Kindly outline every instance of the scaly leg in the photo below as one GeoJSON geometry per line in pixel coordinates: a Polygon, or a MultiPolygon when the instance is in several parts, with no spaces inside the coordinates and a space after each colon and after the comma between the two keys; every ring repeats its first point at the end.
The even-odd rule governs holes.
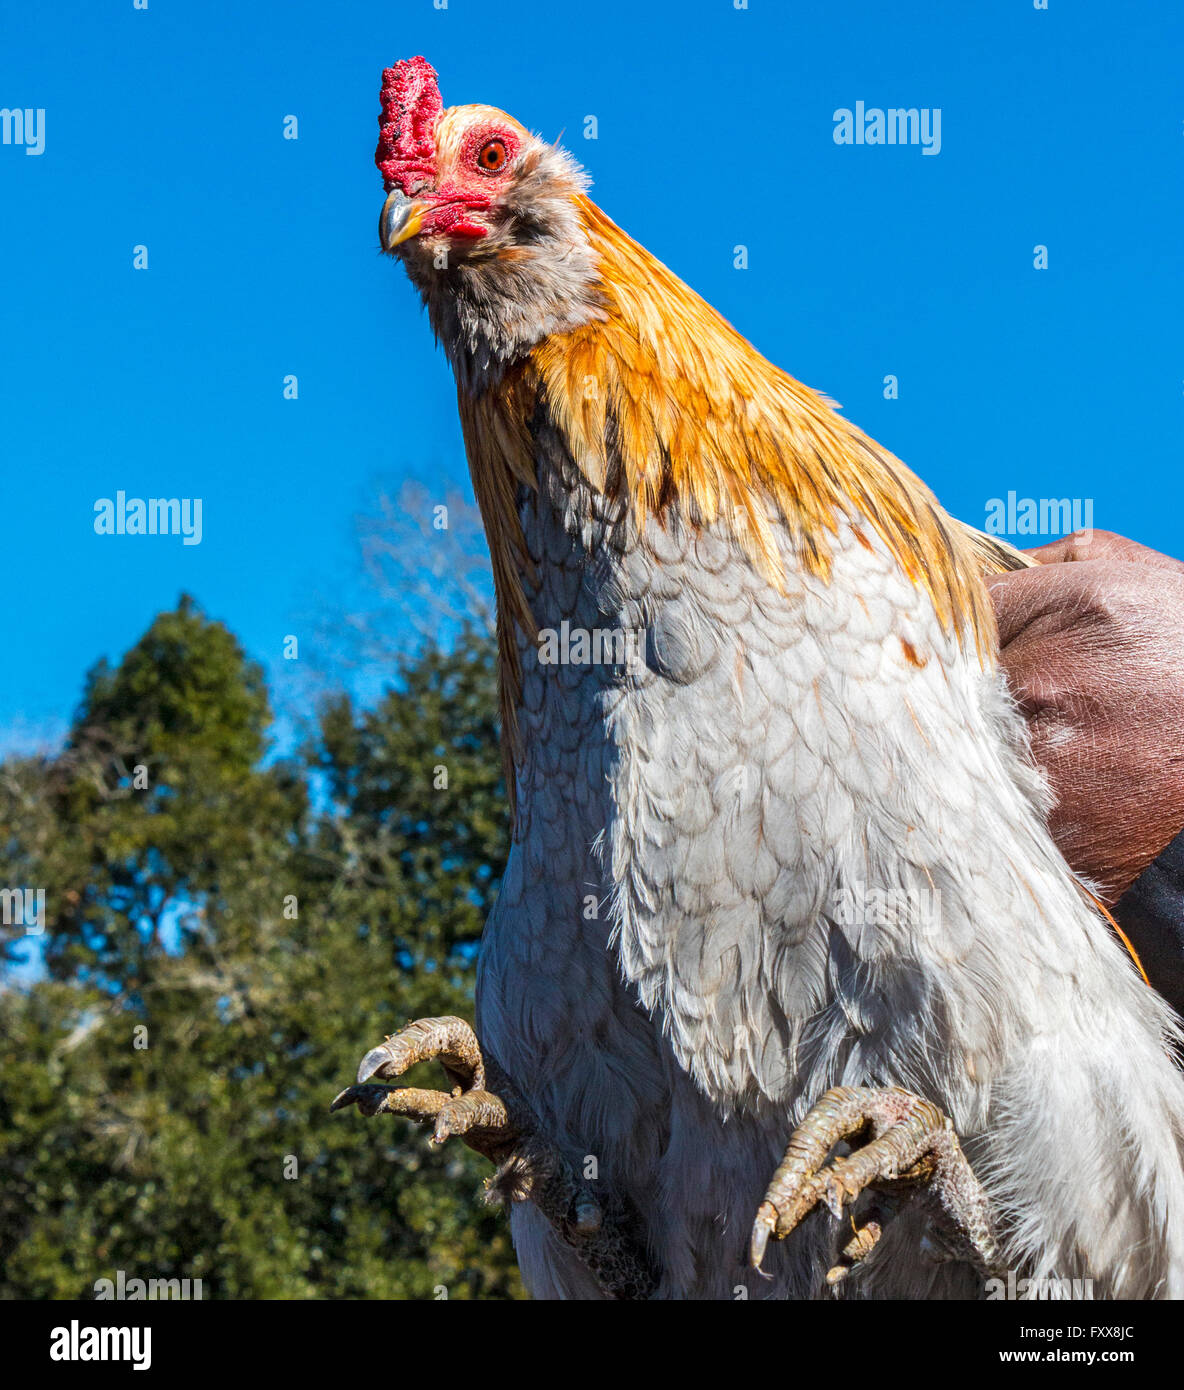
{"type": "MultiPolygon", "coordinates": [[[[756,1214],[750,1246],[751,1265],[759,1271],[769,1238],[785,1239],[814,1207],[823,1202],[836,1217],[869,1186],[896,1190],[903,1184],[923,1185],[933,1195],[949,1229],[947,1235],[953,1253],[972,1262],[986,1277],[998,1273],[1002,1260],[991,1226],[988,1201],[963,1152],[950,1120],[934,1105],[896,1087],[882,1089],[838,1087],[828,1091],[811,1110],[795,1133],[756,1214]],[[868,1143],[824,1167],[827,1155],[837,1142],[869,1134],[868,1143]]],[[[868,1222],[843,1251],[845,1262],[830,1270],[827,1283],[836,1284],[875,1246],[881,1232],[878,1223],[868,1222]]]]}
{"type": "Polygon", "coordinates": [[[657,1283],[634,1234],[638,1220],[618,1201],[599,1202],[589,1186],[576,1175],[567,1159],[543,1137],[533,1112],[495,1063],[485,1061],[473,1029],[461,1018],[445,1017],[416,1020],[368,1052],[360,1062],[357,1083],[340,1092],[330,1107],[332,1112],[354,1105],[367,1117],[382,1113],[402,1115],[433,1126],[431,1142],[438,1145],[454,1135],[498,1166],[486,1184],[487,1200],[498,1202],[531,1200],[539,1207],[563,1242],[576,1251],[607,1296],[617,1299],[647,1299],[657,1283]],[[417,1063],[432,1059],[440,1061],[452,1088],[450,1093],[380,1084],[383,1079],[395,1079],[417,1063]]]}

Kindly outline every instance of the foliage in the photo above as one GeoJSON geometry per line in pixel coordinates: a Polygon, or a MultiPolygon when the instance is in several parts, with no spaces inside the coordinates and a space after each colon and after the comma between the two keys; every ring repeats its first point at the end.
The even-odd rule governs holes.
{"type": "MultiPolygon", "coordinates": [[[[521,1297],[505,1219],[480,1201],[483,1162],[458,1145],[435,1150],[404,1121],[327,1112],[364,1050],[415,1015],[471,1013],[475,947],[505,859],[507,832],[497,744],[494,657],[489,639],[465,628],[451,647],[404,661],[383,700],[367,711],[340,695],[324,705],[304,749],[286,760],[268,759],[269,701],[263,677],[227,630],[187,599],[160,617],[117,667],[95,667],[61,754],[0,764],[0,884],[45,888],[48,925],[39,939],[2,927],[11,980],[0,993],[0,1297],[90,1297],[97,1278],[201,1278],[206,1298],[410,1298],[521,1297]],[[31,941],[43,950],[32,982],[10,974],[31,941]]],[[[411,1084],[440,1085],[442,1077],[422,1068],[411,1084]]]]}

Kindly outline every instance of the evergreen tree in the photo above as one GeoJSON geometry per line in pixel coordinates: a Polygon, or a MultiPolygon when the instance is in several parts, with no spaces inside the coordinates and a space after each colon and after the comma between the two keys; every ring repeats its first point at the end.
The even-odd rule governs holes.
{"type": "MultiPolygon", "coordinates": [[[[327,1113],[365,1049],[412,1017],[449,1011],[471,1016],[475,947],[508,850],[497,738],[494,656],[489,640],[466,629],[454,645],[403,663],[389,692],[372,711],[341,697],[327,704],[299,757],[268,763],[269,704],[264,679],[227,630],[184,598],[116,666],[93,669],[64,750],[53,759],[10,759],[0,770],[0,883],[44,888],[47,910],[40,978],[0,991],[0,1296],[88,1297],[100,1277],[202,1278],[205,1297],[397,1298],[522,1296],[504,1218],[480,1202],[482,1162],[458,1145],[435,1151],[406,1122],[327,1113]]],[[[9,956],[21,954],[19,928],[6,928],[9,956]]]]}

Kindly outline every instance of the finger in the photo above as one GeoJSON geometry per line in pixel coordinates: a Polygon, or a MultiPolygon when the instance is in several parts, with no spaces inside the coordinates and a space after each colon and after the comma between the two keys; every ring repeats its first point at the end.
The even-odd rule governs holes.
{"type": "Polygon", "coordinates": [[[1125,537],[1107,531],[1093,530],[1073,533],[1042,546],[1024,552],[1044,565],[1100,560],[1121,561],[1142,564],[1184,573],[1184,563],[1125,537]]]}
{"type": "Polygon", "coordinates": [[[1090,589],[1090,579],[1098,573],[1099,566],[1042,564],[1034,568],[987,577],[987,585],[995,610],[1000,649],[1005,649],[1027,630],[1037,624],[1065,627],[1082,614],[1084,594],[1090,589]]]}

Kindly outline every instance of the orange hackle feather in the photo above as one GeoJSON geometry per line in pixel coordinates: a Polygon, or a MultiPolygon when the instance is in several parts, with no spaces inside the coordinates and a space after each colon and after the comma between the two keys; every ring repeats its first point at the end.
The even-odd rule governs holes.
{"type": "Polygon", "coordinates": [[[651,518],[659,522],[676,499],[683,521],[692,526],[724,524],[749,560],[774,586],[784,587],[781,553],[770,525],[769,505],[787,529],[802,568],[826,580],[830,575],[832,544],[841,515],[875,530],[912,581],[926,590],[946,631],[975,644],[981,661],[993,662],[996,642],[993,615],[971,536],[947,517],[928,488],[899,461],[835,411],[830,402],[770,363],[717,312],[582,195],[575,195],[584,229],[599,260],[605,304],[605,318],[545,339],[495,387],[473,399],[460,392],[460,409],[474,485],[490,542],[498,602],[503,721],[510,769],[518,746],[515,712],[522,682],[514,626],[533,641],[537,629],[520,581],[527,557],[515,500],[518,484],[536,485],[529,424],[541,401],[591,487],[623,491],[639,531],[651,518]]]}
{"type": "Polygon", "coordinates": [[[1105,919],[1131,959],[1144,983],[1150,987],[1151,983],[1136,949],[1130,939],[1102,900],[1084,885],[1080,885],[1083,895],[1105,919]]]}

